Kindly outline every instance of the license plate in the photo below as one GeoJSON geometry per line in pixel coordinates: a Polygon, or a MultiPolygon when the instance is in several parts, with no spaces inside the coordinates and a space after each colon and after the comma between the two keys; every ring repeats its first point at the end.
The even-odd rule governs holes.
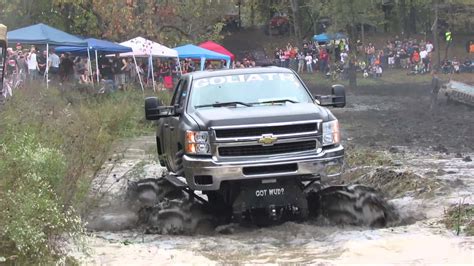
{"type": "Polygon", "coordinates": [[[270,188],[266,189],[259,189],[255,191],[255,196],[258,197],[268,197],[283,196],[285,192],[285,189],[283,188],[270,188]]]}

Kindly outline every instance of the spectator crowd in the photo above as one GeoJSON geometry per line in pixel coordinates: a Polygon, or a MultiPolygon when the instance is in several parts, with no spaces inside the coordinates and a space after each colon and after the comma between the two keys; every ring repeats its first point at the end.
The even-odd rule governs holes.
{"type": "Polygon", "coordinates": [[[155,58],[150,61],[146,58],[137,58],[136,61],[129,57],[124,58],[117,55],[108,56],[102,55],[99,56],[97,62],[92,58],[90,62],[88,56],[73,56],[69,53],[57,54],[55,50],[51,49],[48,55],[45,49],[41,51],[34,46],[24,49],[19,42],[15,48],[7,48],[6,73],[6,81],[20,80],[24,83],[28,83],[40,81],[46,81],[46,69],[48,73],[49,82],[55,84],[75,84],[81,87],[93,86],[98,80],[101,85],[107,85],[112,91],[120,88],[125,87],[129,84],[135,84],[142,80],[145,85],[151,84],[153,80],[171,89],[175,80],[183,73],[191,72],[196,70],[196,63],[189,59],[185,59],[178,62],[177,59],[171,59],[155,58]],[[152,69],[150,62],[154,63],[152,69]]]}
{"type": "MultiPolygon", "coordinates": [[[[433,67],[434,57],[434,46],[430,41],[413,39],[406,39],[402,40],[397,36],[380,47],[375,46],[372,42],[365,45],[359,41],[356,42],[356,57],[350,58],[348,42],[344,39],[335,41],[332,45],[305,40],[300,48],[289,43],[283,48],[275,48],[273,55],[273,65],[290,68],[300,73],[305,72],[311,73],[316,72],[321,72],[329,77],[333,72],[340,72],[343,79],[348,77],[348,71],[351,63],[355,64],[357,71],[362,73],[364,77],[372,77],[376,78],[382,76],[383,72],[389,69],[406,69],[408,74],[422,74],[429,73],[433,67]]],[[[471,58],[465,57],[462,61],[455,57],[450,60],[443,60],[440,66],[442,73],[460,73],[464,72],[471,73],[474,71],[474,66],[471,58]]],[[[248,64],[236,62],[235,67],[251,67],[255,65],[254,63],[248,64]]],[[[249,60],[245,57],[244,62],[249,60]]]]}
{"type": "MultiPolygon", "coordinates": [[[[181,74],[192,72],[199,68],[199,62],[188,59],[163,59],[155,58],[151,60],[140,58],[136,61],[131,58],[122,58],[118,55],[112,56],[101,55],[98,60],[89,62],[88,56],[73,56],[69,53],[57,54],[52,48],[47,56],[46,50],[39,51],[34,45],[25,50],[19,42],[15,48],[8,48],[6,66],[7,80],[21,80],[27,82],[33,82],[47,79],[45,74],[47,69],[50,82],[59,84],[70,83],[85,87],[91,86],[98,82],[105,84],[113,90],[141,81],[148,86],[153,80],[162,87],[171,89],[181,74]],[[96,65],[99,71],[96,73],[96,65]]],[[[342,79],[347,79],[350,65],[354,64],[357,70],[365,77],[380,78],[387,69],[406,69],[408,74],[422,74],[430,72],[433,67],[434,47],[430,41],[411,39],[401,39],[397,36],[380,47],[370,43],[366,45],[359,41],[355,42],[356,56],[349,56],[349,46],[346,39],[339,40],[330,45],[313,41],[303,41],[302,46],[298,47],[289,43],[283,48],[278,48],[274,50],[271,64],[292,69],[300,73],[305,72],[310,73],[319,72],[324,74],[328,77],[337,71],[342,79]]],[[[472,73],[474,69],[474,64],[468,56],[462,61],[454,57],[450,60],[443,60],[440,67],[442,73],[460,73],[465,72],[472,73]]],[[[239,68],[256,67],[258,58],[247,55],[239,61],[232,62],[231,68],[239,68]]],[[[207,62],[205,69],[227,68],[226,62],[207,62]]]]}

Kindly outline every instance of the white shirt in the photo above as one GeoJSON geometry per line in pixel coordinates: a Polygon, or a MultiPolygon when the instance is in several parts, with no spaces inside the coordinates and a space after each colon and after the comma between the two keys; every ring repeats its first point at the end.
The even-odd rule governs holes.
{"type": "Polygon", "coordinates": [[[419,56],[420,54],[420,59],[425,59],[427,57],[428,53],[426,50],[421,50],[419,56]]]}
{"type": "Polygon", "coordinates": [[[382,74],[383,72],[383,70],[381,66],[377,66],[376,69],[376,73],[378,74],[382,74]]]}
{"type": "Polygon", "coordinates": [[[50,54],[49,57],[49,61],[51,65],[51,67],[58,68],[60,63],[60,59],[58,55],[54,54],[50,54]]]}
{"type": "Polygon", "coordinates": [[[310,65],[312,62],[312,56],[311,55],[307,55],[305,58],[307,64],[310,65]]]}
{"type": "Polygon", "coordinates": [[[425,47],[426,47],[426,51],[429,53],[430,52],[433,50],[433,44],[429,43],[427,43],[425,47]]]}
{"type": "Polygon", "coordinates": [[[344,63],[346,60],[348,56],[348,54],[344,52],[343,51],[340,55],[341,59],[341,63],[344,63]]]}
{"type": "Polygon", "coordinates": [[[28,69],[31,70],[36,70],[38,65],[36,57],[36,54],[34,53],[32,53],[28,56],[27,61],[28,69]]]}

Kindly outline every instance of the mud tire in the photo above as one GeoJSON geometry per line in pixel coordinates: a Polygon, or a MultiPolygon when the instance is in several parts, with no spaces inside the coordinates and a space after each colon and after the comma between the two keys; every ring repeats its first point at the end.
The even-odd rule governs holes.
{"type": "Polygon", "coordinates": [[[361,226],[380,227],[384,227],[393,219],[395,215],[393,207],[390,206],[377,191],[369,187],[360,185],[352,185],[348,186],[333,186],[323,189],[320,193],[322,215],[328,219],[333,223],[338,224],[361,226]]]}
{"type": "Polygon", "coordinates": [[[155,234],[178,235],[205,234],[213,233],[216,224],[212,216],[208,215],[204,210],[203,205],[196,201],[186,193],[173,185],[167,180],[163,178],[155,179],[151,178],[129,183],[129,199],[137,205],[138,219],[138,226],[144,229],[145,233],[155,234]]]}

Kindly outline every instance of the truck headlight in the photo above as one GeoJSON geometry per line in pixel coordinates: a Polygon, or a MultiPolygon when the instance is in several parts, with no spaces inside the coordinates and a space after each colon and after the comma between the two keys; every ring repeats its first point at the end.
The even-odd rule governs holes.
{"type": "Polygon", "coordinates": [[[327,122],[323,122],[322,127],[322,131],[323,135],[322,136],[322,140],[323,146],[338,144],[340,143],[340,133],[338,120],[335,120],[327,122]]]}
{"type": "Polygon", "coordinates": [[[187,154],[206,155],[210,155],[211,153],[210,145],[209,140],[209,133],[206,131],[191,131],[187,130],[185,136],[185,151],[187,154]]]}

